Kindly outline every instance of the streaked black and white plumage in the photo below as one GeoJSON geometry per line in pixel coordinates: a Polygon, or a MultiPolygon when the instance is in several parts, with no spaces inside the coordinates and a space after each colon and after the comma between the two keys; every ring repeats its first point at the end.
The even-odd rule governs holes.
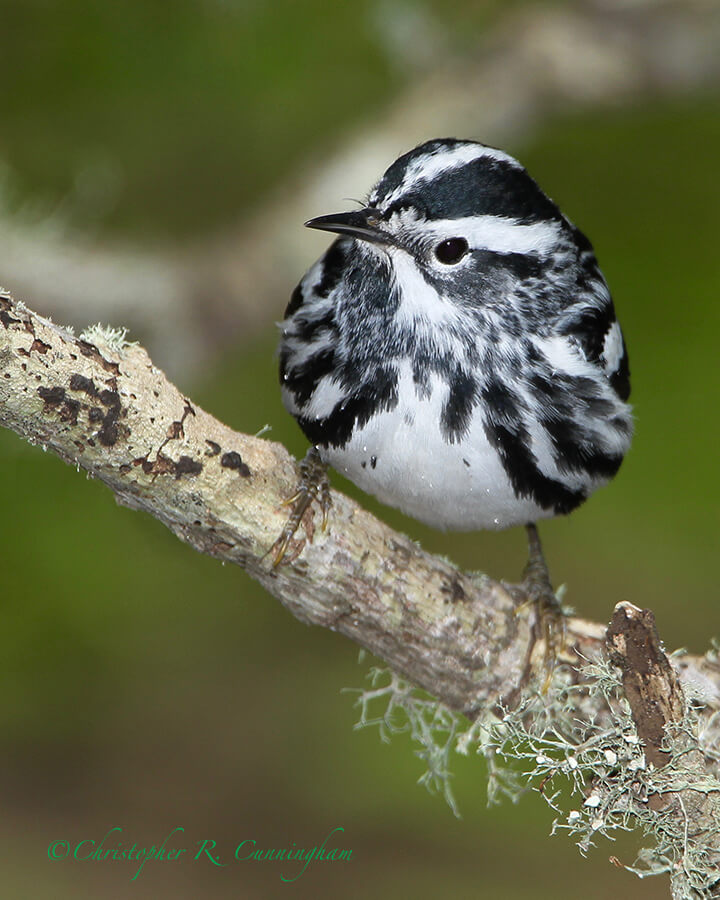
{"type": "Polygon", "coordinates": [[[505,152],[471,141],[438,138],[413,149],[393,163],[370,194],[366,209],[312,219],[307,225],[340,235],[295,289],[282,322],[280,369],[283,400],[323,459],[363,489],[421,521],[446,530],[497,529],[569,512],[615,475],[630,444],[632,428],[628,358],[611,297],[589,241],[560,211],[518,162],[505,152]]]}

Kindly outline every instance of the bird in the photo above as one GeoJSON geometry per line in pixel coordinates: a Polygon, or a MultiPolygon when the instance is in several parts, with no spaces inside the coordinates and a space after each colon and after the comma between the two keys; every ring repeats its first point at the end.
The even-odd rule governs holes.
{"type": "Polygon", "coordinates": [[[320,496],[326,517],[327,491],[322,475],[330,465],[363,490],[421,522],[441,530],[464,531],[526,526],[530,545],[526,583],[549,606],[554,598],[536,527],[537,520],[570,513],[616,474],[630,445],[633,431],[628,354],[611,295],[589,240],[561,211],[513,155],[472,139],[438,138],[423,143],[393,161],[358,209],[309,219],[305,226],[338,235],[295,288],[280,326],[279,369],[282,400],[312,445],[302,466],[295,506],[276,548],[282,555],[308,504],[320,496]]]}

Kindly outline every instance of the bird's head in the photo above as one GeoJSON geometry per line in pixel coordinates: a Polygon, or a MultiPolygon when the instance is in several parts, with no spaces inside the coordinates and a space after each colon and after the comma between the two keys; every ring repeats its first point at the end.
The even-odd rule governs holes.
{"type": "Polygon", "coordinates": [[[447,138],[428,141],[403,155],[391,165],[371,192],[363,209],[317,217],[305,223],[309,227],[345,235],[363,242],[388,255],[408,254],[427,277],[436,282],[454,282],[494,268],[507,269],[520,277],[527,275],[555,251],[563,240],[568,224],[557,207],[543,192],[518,161],[505,152],[477,142],[447,138]]]}

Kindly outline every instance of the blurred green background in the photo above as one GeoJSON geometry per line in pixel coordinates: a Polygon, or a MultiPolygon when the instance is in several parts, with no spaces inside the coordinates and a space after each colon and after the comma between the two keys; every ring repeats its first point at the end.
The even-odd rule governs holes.
{"type": "MultiPolygon", "coordinates": [[[[352,730],[358,715],[343,687],[361,687],[370,662],[358,663],[358,648],[334,634],[302,626],[243,574],[193,553],[151,518],[116,506],[108,490],[7,432],[0,434],[0,610],[0,770],[3,896],[14,897],[330,897],[576,897],[664,897],[667,884],[639,881],[608,863],[611,854],[631,864],[638,838],[602,845],[585,861],[564,837],[548,837],[552,814],[537,795],[487,811],[483,763],[457,756],[453,787],[464,819],[414,783],[424,770],[404,737],[382,745],[376,732],[352,730]],[[177,825],[184,826],[187,846],[212,837],[228,856],[239,839],[256,838],[259,846],[312,845],[339,824],[353,862],[311,866],[299,881],[283,885],[276,864],[148,863],[135,883],[131,864],[49,862],[46,848],[52,840],[98,839],[115,824],[140,844],[158,843],[177,825]]],[[[0,217],[32,224],[60,217],[67,228],[107,246],[181,247],[231,228],[295,173],[329,159],[349,129],[371,128],[433,69],[477,64],[488,36],[526,12],[562,15],[564,4],[401,2],[326,3],[128,0],[124,4],[0,0],[4,74],[0,98],[0,217]],[[397,53],[403,40],[419,49],[417,58],[397,53]]],[[[504,142],[593,241],[614,295],[630,351],[638,434],[617,480],[569,518],[546,523],[541,530],[554,577],[568,586],[567,602],[589,618],[605,622],[620,599],[654,608],[665,643],[703,653],[720,630],[717,596],[718,494],[717,354],[720,286],[718,153],[720,126],[717,85],[704,84],[676,91],[660,84],[592,105],[555,101],[504,142]]],[[[267,327],[179,381],[193,399],[235,428],[254,434],[264,425],[299,457],[306,443],[277,396],[275,328],[294,282],[267,313],[267,327]]],[[[460,565],[511,580],[519,577],[526,553],[522,532],[443,536],[363,498],[384,519],[460,565]]],[[[468,122],[464,136],[495,142],[468,122]]],[[[44,314],[42,297],[22,297],[44,314]]],[[[359,497],[353,487],[334,476],[335,485],[359,497]]],[[[426,137],[437,136],[431,109],[426,137]]]]}

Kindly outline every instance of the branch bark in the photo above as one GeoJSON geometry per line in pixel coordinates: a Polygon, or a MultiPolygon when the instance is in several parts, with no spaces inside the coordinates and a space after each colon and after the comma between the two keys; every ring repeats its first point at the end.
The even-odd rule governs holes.
{"type": "MultiPolygon", "coordinates": [[[[76,337],[0,292],[0,423],[106,483],[121,504],[150,513],[198,551],[241,566],[300,620],[342,633],[388,663],[391,668],[470,718],[517,696],[526,679],[544,668],[541,641],[530,655],[536,615],[531,604],[522,605],[522,587],[462,572],[446,561],[429,555],[406,537],[391,530],[344,495],[333,491],[329,530],[321,533],[318,510],[309,509],[285,564],[274,570],[267,554],[282,529],[287,513],[282,501],[293,493],[297,477],[295,462],[280,444],[232,431],[184,396],[153,364],[142,347],[115,343],[96,334],[94,343],[76,337]]],[[[610,634],[616,661],[622,664],[629,701],[644,690],[642,669],[652,664],[654,684],[669,701],[664,707],[632,706],[639,737],[645,741],[649,760],[661,766],[666,759],[661,740],[665,724],[679,714],[679,683],[692,682],[695,696],[701,689],[707,720],[720,709],[720,672],[713,658],[678,654],[669,666],[657,640],[635,643],[628,653],[627,630],[617,627],[610,634]]],[[[606,626],[570,617],[563,660],[574,665],[581,680],[585,666],[605,654],[606,626]]],[[[582,716],[606,715],[599,698],[583,700],[582,716]]]]}

